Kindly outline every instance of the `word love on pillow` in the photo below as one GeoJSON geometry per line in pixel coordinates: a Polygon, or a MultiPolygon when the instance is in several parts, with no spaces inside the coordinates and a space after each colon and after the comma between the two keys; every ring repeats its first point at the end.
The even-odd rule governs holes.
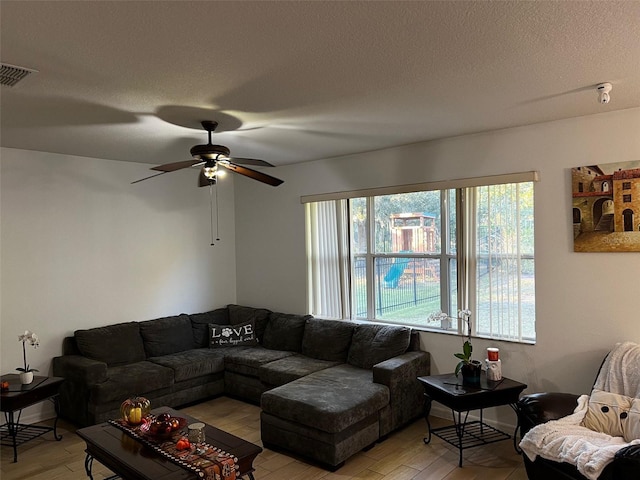
{"type": "Polygon", "coordinates": [[[209,328],[210,348],[238,346],[250,346],[257,345],[257,338],[255,332],[255,327],[253,322],[250,321],[242,324],[232,325],[223,325],[209,324],[209,328]]]}

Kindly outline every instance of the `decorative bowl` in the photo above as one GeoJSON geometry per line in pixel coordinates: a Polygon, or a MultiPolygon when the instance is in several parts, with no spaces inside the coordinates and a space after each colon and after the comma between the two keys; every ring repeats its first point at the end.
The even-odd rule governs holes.
{"type": "Polygon", "coordinates": [[[139,428],[140,433],[144,436],[154,439],[168,439],[177,431],[183,428],[187,422],[185,418],[179,417],[170,417],[170,419],[166,421],[159,421],[155,419],[150,419],[142,423],[139,428]]]}

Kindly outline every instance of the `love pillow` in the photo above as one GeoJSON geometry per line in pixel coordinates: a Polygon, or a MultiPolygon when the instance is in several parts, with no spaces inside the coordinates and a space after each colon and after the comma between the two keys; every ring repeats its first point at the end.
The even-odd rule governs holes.
{"type": "Polygon", "coordinates": [[[259,344],[256,335],[254,322],[250,321],[241,324],[233,325],[225,325],[209,324],[209,344],[210,348],[240,346],[253,346],[259,344]]]}

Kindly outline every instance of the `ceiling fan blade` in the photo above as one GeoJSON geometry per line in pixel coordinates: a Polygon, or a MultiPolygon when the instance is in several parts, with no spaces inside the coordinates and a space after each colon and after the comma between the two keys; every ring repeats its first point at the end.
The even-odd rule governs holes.
{"type": "Polygon", "coordinates": [[[228,162],[218,162],[218,164],[232,171],[269,185],[273,186],[277,186],[283,183],[283,180],[279,179],[255,170],[228,162]]]}
{"type": "Polygon", "coordinates": [[[267,167],[273,167],[275,166],[263,160],[258,159],[244,158],[233,157],[229,158],[230,163],[231,162],[242,165],[247,165],[267,167]]]}
{"type": "Polygon", "coordinates": [[[171,172],[190,167],[194,166],[198,164],[206,163],[198,159],[192,159],[190,160],[165,164],[151,168],[151,170],[166,172],[171,172]]]}
{"type": "Polygon", "coordinates": [[[164,171],[163,172],[157,173],[153,175],[131,182],[131,184],[135,184],[154,177],[162,175],[167,173],[169,172],[164,171]]]}

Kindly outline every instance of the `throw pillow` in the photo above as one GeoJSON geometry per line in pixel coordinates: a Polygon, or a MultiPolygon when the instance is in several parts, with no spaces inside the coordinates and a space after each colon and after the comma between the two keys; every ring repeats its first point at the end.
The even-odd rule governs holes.
{"type": "Polygon", "coordinates": [[[594,431],[605,433],[612,436],[623,437],[623,425],[628,419],[633,398],[600,390],[594,388],[589,399],[588,409],[582,422],[582,425],[594,431]]]}
{"type": "Polygon", "coordinates": [[[245,346],[252,346],[257,345],[257,341],[254,323],[250,321],[243,324],[233,325],[225,325],[209,324],[209,330],[210,348],[222,347],[245,346]]]}
{"type": "Polygon", "coordinates": [[[275,350],[300,352],[302,340],[304,334],[305,324],[308,319],[313,318],[311,315],[301,315],[272,312],[269,317],[264,334],[264,338],[262,343],[265,348],[275,350]]]}
{"type": "Polygon", "coordinates": [[[409,346],[410,338],[410,329],[406,327],[377,325],[369,325],[361,324],[356,327],[353,335],[351,344],[348,355],[348,363],[354,366],[365,369],[371,369],[376,364],[404,353],[409,346]]]}
{"type": "Polygon", "coordinates": [[[242,324],[252,320],[255,326],[255,330],[258,342],[262,343],[267,322],[268,322],[271,311],[263,308],[257,308],[232,304],[228,305],[229,317],[229,323],[233,325],[242,324]]]}
{"type": "Polygon", "coordinates": [[[212,311],[189,315],[190,317],[193,331],[193,336],[196,347],[200,348],[209,346],[209,324],[226,325],[230,324],[228,308],[219,308],[212,311]]]}

